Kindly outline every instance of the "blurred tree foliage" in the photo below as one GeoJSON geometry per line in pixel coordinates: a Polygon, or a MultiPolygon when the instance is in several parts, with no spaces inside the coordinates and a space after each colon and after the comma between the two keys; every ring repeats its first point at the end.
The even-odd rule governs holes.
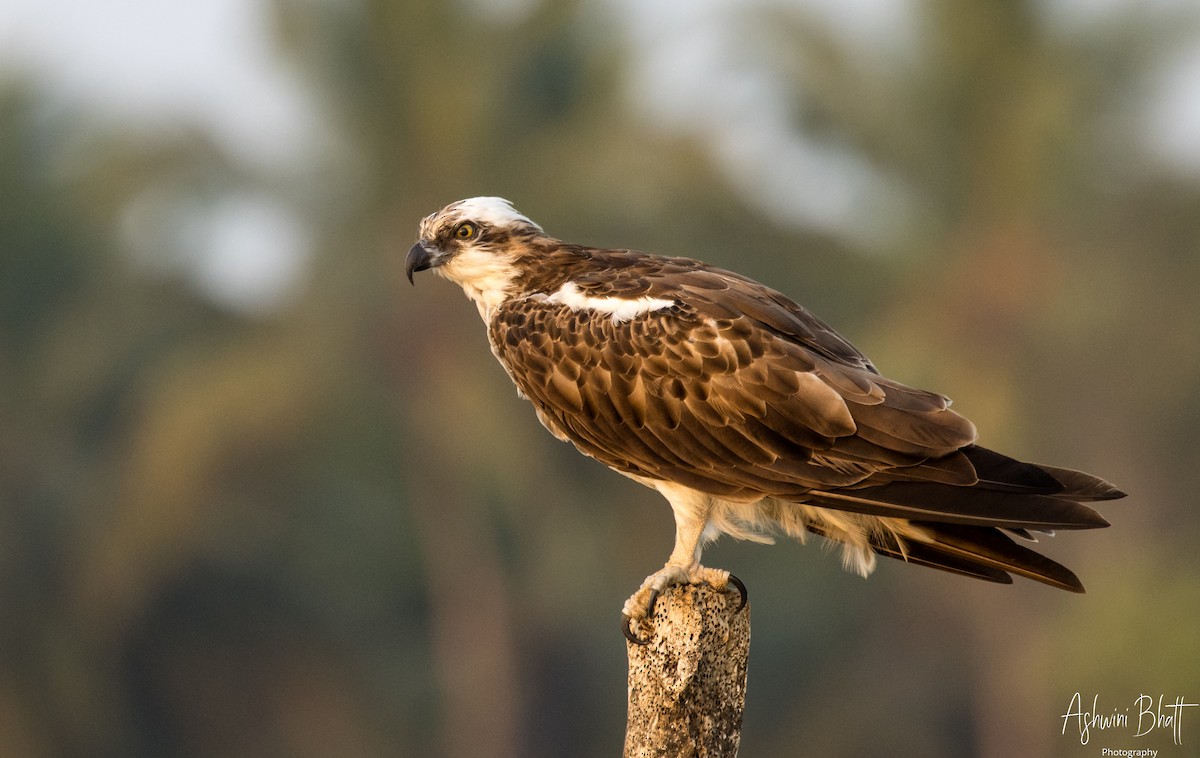
{"type": "Polygon", "coordinates": [[[615,755],[623,738],[625,661],[617,609],[670,546],[671,516],[656,497],[549,438],[494,364],[473,308],[442,282],[403,283],[400,262],[420,217],[461,196],[504,194],[560,238],[700,257],[769,280],[839,326],[891,376],[953,395],[993,447],[1110,476],[1134,496],[1106,509],[1114,529],[1055,540],[1051,552],[1080,571],[1093,593],[1077,599],[1031,585],[993,588],[890,563],[865,584],[815,548],[721,545],[709,562],[736,569],[756,597],[745,755],[1074,755],[1084,748],[1059,729],[1074,691],[1128,704],[1143,691],[1200,698],[1195,508],[1200,417],[1200,183],[1145,159],[1134,110],[1160,55],[1197,30],[1193,18],[1124,17],[1069,34],[1048,24],[1035,3],[947,0],[919,2],[920,44],[906,65],[884,65],[797,8],[747,14],[746,25],[797,93],[797,132],[846,144],[905,189],[920,221],[886,230],[886,254],[869,255],[825,234],[778,226],[732,189],[702,145],[648,125],[626,98],[627,58],[600,3],[560,0],[511,5],[365,0],[359,3],[274,3],[281,53],[299,65],[339,138],[309,169],[288,174],[243,165],[194,128],[152,131],[57,107],[15,78],[0,82],[0,643],[0,756],[615,755]],[[305,219],[318,248],[303,294],[271,314],[236,313],[203,296],[170,252],[181,218],[247,192],[272,197],[305,219]],[[150,224],[150,252],[130,242],[150,224]]]}

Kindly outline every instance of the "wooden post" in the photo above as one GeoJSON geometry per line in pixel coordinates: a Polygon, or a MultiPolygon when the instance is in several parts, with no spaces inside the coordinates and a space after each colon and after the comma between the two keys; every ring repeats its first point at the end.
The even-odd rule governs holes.
{"type": "Polygon", "coordinates": [[[626,644],[629,662],[628,716],[624,758],[732,758],[737,755],[744,704],[750,633],[749,606],[735,613],[741,598],[736,590],[718,591],[706,585],[675,585],[659,597],[652,618],[633,631],[648,642],[644,645],[626,644]]]}

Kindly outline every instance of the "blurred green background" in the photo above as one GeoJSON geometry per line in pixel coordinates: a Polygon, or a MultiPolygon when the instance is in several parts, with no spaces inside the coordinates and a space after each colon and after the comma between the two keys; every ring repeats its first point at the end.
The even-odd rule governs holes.
{"type": "Polygon", "coordinates": [[[1107,713],[1131,708],[1140,693],[1200,703],[1200,515],[1200,8],[1190,2],[1114,0],[756,0],[459,0],[220,0],[191,4],[20,0],[0,18],[0,756],[613,756],[621,751],[626,694],[620,604],[669,553],[674,526],[661,498],[552,440],[494,362],[475,310],[453,286],[429,276],[405,283],[401,263],[421,217],[460,197],[497,193],[564,240],[698,257],[772,283],[831,322],[894,378],[951,395],[991,448],[1108,477],[1131,495],[1102,509],[1113,528],[1043,540],[1044,550],[1080,573],[1090,593],[1077,597],[1024,581],[997,587],[886,561],[864,582],[818,546],[717,544],[705,562],[735,571],[752,590],[754,633],[742,756],[1099,756],[1101,748],[1155,747],[1164,756],[1200,755],[1200,707],[1184,714],[1179,746],[1166,728],[1136,739],[1134,727],[1092,733],[1088,746],[1063,718],[1075,692],[1107,713]]]}

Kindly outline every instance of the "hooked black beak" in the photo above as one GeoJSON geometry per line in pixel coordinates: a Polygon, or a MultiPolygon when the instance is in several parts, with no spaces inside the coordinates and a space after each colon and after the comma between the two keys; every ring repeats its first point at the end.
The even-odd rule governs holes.
{"type": "Polygon", "coordinates": [[[413,284],[413,276],[414,272],[425,270],[435,266],[434,257],[432,253],[419,242],[412,246],[406,257],[405,272],[410,283],[413,284]]]}

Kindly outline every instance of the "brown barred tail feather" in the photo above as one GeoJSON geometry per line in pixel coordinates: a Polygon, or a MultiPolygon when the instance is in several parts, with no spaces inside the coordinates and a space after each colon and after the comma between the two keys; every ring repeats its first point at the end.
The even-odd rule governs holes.
{"type": "Polygon", "coordinates": [[[1010,572],[1058,588],[1079,593],[1085,592],[1083,585],[1073,572],[1052,560],[1016,543],[996,528],[951,524],[914,522],[913,526],[920,527],[928,536],[929,542],[908,542],[901,546],[893,539],[883,538],[871,546],[876,553],[913,563],[994,582],[1012,583],[1010,572]]]}

